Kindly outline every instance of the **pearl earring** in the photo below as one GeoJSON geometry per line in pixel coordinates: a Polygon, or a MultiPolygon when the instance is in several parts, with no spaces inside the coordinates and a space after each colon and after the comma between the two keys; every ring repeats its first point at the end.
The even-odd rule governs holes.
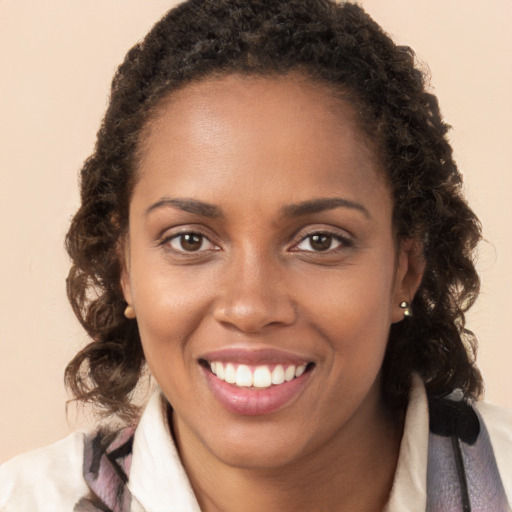
{"type": "Polygon", "coordinates": [[[134,306],[128,305],[127,306],[124,311],[124,316],[128,319],[135,319],[136,317],[135,311],[133,307],[134,306]]]}
{"type": "Polygon", "coordinates": [[[412,315],[412,311],[411,311],[409,303],[406,301],[402,301],[400,304],[400,308],[402,308],[403,309],[404,317],[411,317],[412,315]]]}

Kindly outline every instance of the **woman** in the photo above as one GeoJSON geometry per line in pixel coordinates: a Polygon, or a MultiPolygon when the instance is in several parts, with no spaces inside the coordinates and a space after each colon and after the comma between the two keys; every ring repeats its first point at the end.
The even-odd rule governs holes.
{"type": "Polygon", "coordinates": [[[409,48],[397,47],[358,6],[323,1],[261,1],[222,0],[210,2],[188,1],[166,15],[127,56],[114,79],[111,99],[94,152],[81,171],[82,204],[67,235],[67,249],[73,261],[67,291],[75,312],[93,341],[69,363],[66,380],[78,400],[93,402],[106,414],[124,419],[127,428],[75,435],[45,450],[15,460],[2,469],[1,510],[348,510],[508,510],[512,499],[510,460],[512,449],[510,420],[500,411],[472,404],[481,392],[481,378],[473,363],[475,337],[464,328],[464,314],[477,297],[479,283],[471,257],[480,237],[479,223],[461,195],[461,178],[453,160],[435,98],[428,94],[409,48]],[[159,387],[140,418],[131,396],[147,366],[159,387]]]}

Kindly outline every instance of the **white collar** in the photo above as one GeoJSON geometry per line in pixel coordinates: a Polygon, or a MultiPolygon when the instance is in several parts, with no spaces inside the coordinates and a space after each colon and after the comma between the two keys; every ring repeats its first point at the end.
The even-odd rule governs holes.
{"type": "Polygon", "coordinates": [[[429,428],[429,418],[427,397],[423,382],[418,375],[414,374],[410,392],[404,427],[404,431],[400,447],[399,457],[389,501],[385,512],[424,512],[426,508],[427,471],[429,428]]]}
{"type": "Polygon", "coordinates": [[[136,503],[132,503],[131,512],[143,511],[148,512],[201,512],[187,476],[183,467],[167,423],[162,393],[158,389],[150,399],[135,432],[133,447],[133,455],[128,486],[132,494],[142,505],[142,510],[136,503]]]}
{"type": "MultiPolygon", "coordinates": [[[[187,476],[183,467],[167,423],[162,393],[158,389],[150,399],[135,433],[133,448],[133,456],[128,485],[133,496],[143,505],[143,509],[134,501],[130,512],[201,512],[187,476]]],[[[426,480],[428,449],[428,406],[424,384],[416,374],[413,380],[395,477],[386,512],[405,512],[424,511],[426,506],[426,480]]]]}

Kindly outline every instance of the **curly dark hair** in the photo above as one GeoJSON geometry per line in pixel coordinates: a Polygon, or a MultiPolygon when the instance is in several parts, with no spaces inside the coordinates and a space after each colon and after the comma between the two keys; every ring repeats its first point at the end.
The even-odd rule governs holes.
{"type": "Polygon", "coordinates": [[[131,398],[146,365],[136,321],[124,317],[125,304],[120,284],[122,265],[119,255],[120,242],[127,231],[129,202],[137,174],[137,156],[142,131],[165,97],[178,88],[211,75],[243,74],[276,75],[297,72],[347,95],[363,116],[365,130],[376,143],[394,198],[394,223],[398,240],[415,239],[422,242],[426,267],[421,285],[412,303],[413,317],[392,325],[382,371],[383,395],[391,407],[405,406],[413,372],[421,374],[430,395],[443,396],[458,388],[468,397],[477,397],[482,391],[482,379],[475,364],[476,338],[465,326],[465,313],[479,293],[479,281],[472,256],[481,237],[480,223],[462,196],[462,179],[454,161],[447,137],[448,126],[442,121],[436,98],[426,91],[426,76],[416,65],[412,49],[396,45],[358,5],[327,0],[188,0],[167,13],[128,53],[112,81],[110,103],[98,135],[95,149],[81,170],[81,206],[74,217],[65,242],[73,264],[67,281],[68,296],[76,315],[92,339],[69,363],[64,379],[77,400],[94,403],[103,414],[131,418],[138,412],[131,398]]]}

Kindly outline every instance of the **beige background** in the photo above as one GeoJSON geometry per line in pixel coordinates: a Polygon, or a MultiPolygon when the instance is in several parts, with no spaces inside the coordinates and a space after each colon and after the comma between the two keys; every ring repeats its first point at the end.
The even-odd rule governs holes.
{"type": "MultiPolygon", "coordinates": [[[[105,108],[111,76],[127,50],[174,2],[167,0],[0,0],[0,439],[0,462],[15,454],[56,440],[85,421],[67,423],[64,406],[66,396],[62,383],[63,368],[86,338],[66,303],[64,285],[68,264],[62,241],[77,201],[76,174],[93,147],[96,131],[105,108]]],[[[410,44],[431,69],[434,92],[439,96],[445,117],[455,127],[451,136],[457,161],[465,173],[468,196],[484,224],[488,244],[484,246],[479,265],[483,280],[483,293],[468,322],[481,338],[480,365],[486,379],[488,400],[512,409],[511,376],[512,344],[509,339],[510,291],[512,287],[511,193],[512,45],[512,0],[362,0],[362,4],[398,42],[410,44]]]]}

